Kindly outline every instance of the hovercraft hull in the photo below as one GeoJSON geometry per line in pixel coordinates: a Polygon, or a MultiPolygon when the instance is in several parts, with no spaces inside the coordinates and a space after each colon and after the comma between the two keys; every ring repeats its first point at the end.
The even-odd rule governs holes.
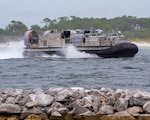
{"type": "Polygon", "coordinates": [[[137,52],[138,52],[138,48],[135,44],[129,43],[122,43],[118,44],[112,47],[105,49],[97,51],[86,51],[84,52],[93,53],[101,57],[108,58],[112,58],[127,57],[134,57],[137,52]]]}
{"type": "MultiPolygon", "coordinates": [[[[138,48],[135,44],[129,43],[121,43],[119,44],[118,44],[114,46],[109,47],[107,46],[99,46],[95,47],[97,46],[83,47],[77,47],[77,50],[83,52],[98,55],[96,56],[107,58],[111,58],[128,57],[134,57],[137,52],[138,52],[138,48]]],[[[32,57],[36,56],[40,56],[44,54],[53,55],[65,56],[63,49],[65,48],[57,47],[53,47],[53,48],[48,47],[46,48],[34,48],[26,49],[23,54],[25,56],[32,57]]]]}

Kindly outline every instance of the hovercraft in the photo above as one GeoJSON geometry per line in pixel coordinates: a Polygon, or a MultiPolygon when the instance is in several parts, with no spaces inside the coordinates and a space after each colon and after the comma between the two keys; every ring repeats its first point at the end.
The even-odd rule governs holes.
{"type": "Polygon", "coordinates": [[[103,30],[96,30],[95,32],[78,30],[75,31],[71,30],[66,30],[60,33],[58,33],[54,31],[49,30],[44,33],[41,39],[39,36],[37,32],[33,30],[32,30],[25,32],[24,39],[25,49],[23,54],[25,55],[23,56],[32,56],[39,55],[43,53],[49,54],[50,55],[54,55],[54,54],[63,56],[65,55],[63,50],[70,44],[76,47],[77,50],[83,52],[97,55],[98,56],[106,58],[110,58],[115,57],[113,58],[124,57],[134,57],[135,55],[138,51],[138,47],[134,44],[125,39],[124,35],[119,31],[116,33],[112,33],[107,36],[105,35],[103,30]]]}

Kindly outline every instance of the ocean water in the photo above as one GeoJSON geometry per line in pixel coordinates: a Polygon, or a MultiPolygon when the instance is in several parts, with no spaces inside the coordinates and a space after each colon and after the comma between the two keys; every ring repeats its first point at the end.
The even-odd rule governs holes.
{"type": "Polygon", "coordinates": [[[70,46],[66,51],[66,56],[64,57],[57,56],[55,55],[51,56],[43,54],[42,56],[38,56],[33,58],[30,57],[26,58],[22,55],[24,45],[23,44],[23,40],[19,42],[11,42],[0,45],[0,88],[1,90],[9,88],[12,89],[34,89],[39,87],[43,89],[48,89],[52,87],[54,88],[63,87],[67,88],[70,87],[81,87],[89,89],[99,89],[103,87],[107,88],[118,89],[125,89],[134,90],[139,89],[145,91],[150,91],[150,44],[140,43],[136,43],[139,47],[139,51],[134,57],[130,58],[103,58],[77,51],[74,47],[70,46]]]}

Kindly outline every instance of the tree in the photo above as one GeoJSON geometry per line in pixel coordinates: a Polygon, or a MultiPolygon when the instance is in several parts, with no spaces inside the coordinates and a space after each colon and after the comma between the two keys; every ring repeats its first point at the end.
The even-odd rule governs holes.
{"type": "Polygon", "coordinates": [[[32,25],[31,28],[33,30],[41,30],[40,26],[36,24],[37,25],[32,25]]]}
{"type": "Polygon", "coordinates": [[[62,23],[68,21],[70,19],[66,16],[62,17],[59,17],[58,19],[59,23],[62,23]]]}
{"type": "Polygon", "coordinates": [[[49,27],[51,24],[52,20],[48,18],[45,18],[41,21],[43,21],[44,24],[45,22],[45,27],[49,27]]]}
{"type": "Polygon", "coordinates": [[[10,34],[21,34],[25,32],[26,30],[27,32],[27,28],[22,22],[18,21],[12,20],[10,24],[9,23],[7,27],[6,25],[6,31],[10,34]]]}
{"type": "Polygon", "coordinates": [[[0,28],[0,35],[3,35],[5,31],[6,30],[4,30],[0,28]]]}

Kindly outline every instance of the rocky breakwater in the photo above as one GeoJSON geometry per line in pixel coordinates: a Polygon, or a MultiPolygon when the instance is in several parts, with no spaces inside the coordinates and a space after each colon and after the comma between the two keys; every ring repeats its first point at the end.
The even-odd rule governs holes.
{"type": "Polygon", "coordinates": [[[127,90],[119,90],[121,89],[114,90],[109,88],[93,89],[90,90],[81,88],[51,88],[47,90],[44,90],[40,88],[37,88],[33,90],[25,90],[19,89],[13,90],[9,89],[1,90],[0,93],[0,120],[4,120],[9,119],[13,120],[24,119],[28,120],[32,119],[45,120],[43,119],[56,120],[150,120],[150,92],[145,92],[138,90],[133,91],[127,90]]]}

